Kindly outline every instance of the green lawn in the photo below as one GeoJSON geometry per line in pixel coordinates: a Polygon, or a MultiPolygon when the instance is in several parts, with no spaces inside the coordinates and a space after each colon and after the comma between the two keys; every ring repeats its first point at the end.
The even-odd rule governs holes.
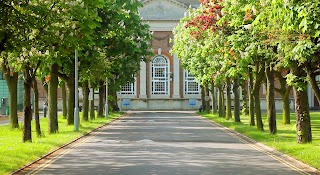
{"type": "Polygon", "coordinates": [[[97,118],[96,120],[88,122],[81,122],[79,129],[79,132],[74,132],[74,126],[66,126],[67,121],[60,116],[59,117],[59,133],[55,134],[48,134],[47,129],[47,118],[41,118],[41,128],[43,135],[41,138],[37,137],[35,132],[34,121],[32,130],[33,142],[31,143],[22,143],[22,129],[10,129],[9,126],[0,126],[0,175],[9,173],[35,160],[58,147],[63,145],[75,139],[104,124],[105,124],[122,115],[119,113],[110,114],[108,119],[102,118],[97,118]]]}
{"type": "Polygon", "coordinates": [[[199,113],[203,116],[207,118],[223,125],[230,128],[251,138],[264,144],[276,149],[318,169],[320,169],[320,112],[311,112],[311,120],[312,126],[313,142],[309,144],[296,144],[295,121],[295,113],[291,114],[291,125],[286,125],[282,124],[282,115],[277,113],[277,123],[278,133],[275,135],[270,135],[268,131],[268,123],[267,119],[266,114],[263,115],[263,119],[265,132],[261,132],[257,130],[255,126],[249,126],[249,116],[241,116],[241,123],[233,122],[233,119],[228,121],[223,118],[216,117],[218,115],[199,113]]]}

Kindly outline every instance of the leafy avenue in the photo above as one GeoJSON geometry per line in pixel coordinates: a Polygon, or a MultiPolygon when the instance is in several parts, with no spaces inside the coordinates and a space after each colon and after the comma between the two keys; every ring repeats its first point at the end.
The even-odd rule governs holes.
{"type": "Polygon", "coordinates": [[[320,3],[316,1],[272,0],[263,1],[257,0],[246,1],[242,0],[201,0],[202,6],[197,9],[190,9],[174,31],[175,36],[172,52],[178,55],[184,67],[190,71],[201,83],[203,87],[209,87],[210,83],[215,85],[210,88],[212,92],[215,86],[219,90],[218,105],[219,117],[232,118],[231,107],[230,87],[232,82],[234,95],[234,118],[236,122],[240,122],[240,107],[239,86],[243,88],[243,114],[249,113],[252,126],[256,125],[261,132],[265,129],[262,121],[259,92],[262,84],[266,84],[266,93],[268,124],[270,134],[277,134],[275,102],[275,91],[281,95],[283,104],[283,124],[290,124],[289,95],[292,87],[295,98],[296,128],[297,143],[307,143],[312,141],[311,126],[311,119],[308,102],[307,86],[310,82],[319,102],[319,88],[316,81],[316,77],[319,73],[319,12],[320,3]],[[224,108],[224,88],[226,92],[226,114],[224,108]],[[275,80],[280,81],[280,87],[275,87],[275,80]],[[245,94],[248,89],[249,97],[245,94]],[[249,99],[248,106],[246,99],[249,99]]]}
{"type": "MultiPolygon", "coordinates": [[[[68,108],[64,100],[64,116],[67,120],[67,125],[73,125],[75,100],[74,93],[75,89],[74,54],[75,50],[79,49],[79,70],[84,93],[83,112],[83,121],[88,120],[89,104],[89,88],[101,88],[99,110],[98,116],[102,116],[104,94],[103,89],[107,76],[110,82],[110,90],[113,95],[119,90],[120,86],[133,81],[133,77],[127,75],[134,75],[139,69],[140,61],[144,61],[151,53],[149,42],[151,38],[148,25],[143,23],[138,13],[138,8],[143,5],[138,1],[124,0],[111,1],[97,0],[81,0],[77,1],[69,0],[31,0],[18,2],[5,0],[0,2],[0,9],[1,13],[0,20],[0,54],[2,70],[6,79],[10,93],[10,124],[12,128],[18,128],[17,105],[17,82],[21,71],[24,87],[24,107],[23,142],[32,141],[31,130],[31,120],[32,116],[31,105],[31,89],[38,95],[38,90],[36,80],[42,80],[48,95],[49,120],[48,129],[49,133],[55,133],[59,131],[57,112],[57,90],[59,83],[63,88],[65,97],[65,85],[68,89],[68,108]]],[[[41,130],[39,120],[38,98],[35,98],[35,107],[37,135],[41,137],[41,130]]],[[[91,104],[90,118],[94,119],[94,104],[91,104]]]]}

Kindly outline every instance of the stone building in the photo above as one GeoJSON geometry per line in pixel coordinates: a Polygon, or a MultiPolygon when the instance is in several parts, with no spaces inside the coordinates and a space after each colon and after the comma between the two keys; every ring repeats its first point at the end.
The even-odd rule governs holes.
{"type": "Polygon", "coordinates": [[[153,38],[151,45],[155,55],[151,57],[149,63],[141,62],[141,69],[136,78],[135,82],[122,87],[122,92],[118,94],[119,100],[119,106],[125,109],[154,110],[155,109],[185,109],[183,110],[199,108],[200,102],[200,87],[199,83],[195,81],[194,77],[182,68],[179,62],[177,55],[169,53],[173,43],[170,43],[170,39],[174,37],[172,31],[177,25],[190,6],[195,8],[199,7],[200,4],[198,0],[146,0],[142,1],[144,6],[139,10],[142,19],[150,25],[150,29],[153,34],[153,38]]]}

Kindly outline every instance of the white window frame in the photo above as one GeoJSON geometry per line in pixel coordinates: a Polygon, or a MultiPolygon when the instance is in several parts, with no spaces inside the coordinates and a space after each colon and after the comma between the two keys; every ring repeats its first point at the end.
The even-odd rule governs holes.
{"type": "Polygon", "coordinates": [[[121,87],[121,94],[124,95],[135,95],[135,88],[134,83],[127,82],[127,84],[121,87]]]}
{"type": "Polygon", "coordinates": [[[186,69],[184,72],[184,96],[187,97],[198,97],[200,94],[200,83],[196,81],[194,76],[192,76],[186,69]],[[190,83],[197,83],[198,85],[198,91],[191,91],[187,88],[189,87],[188,84],[190,83]]]}
{"type": "Polygon", "coordinates": [[[170,66],[169,59],[163,55],[157,55],[152,59],[150,69],[150,87],[151,97],[154,98],[168,98],[170,95],[170,74],[169,69],[170,71],[170,66]],[[164,83],[164,87],[162,91],[157,91],[155,84],[157,84],[158,83],[164,83]],[[157,68],[159,70],[163,69],[163,76],[162,76],[156,72],[157,68]]]}
{"type": "Polygon", "coordinates": [[[135,82],[131,83],[128,82],[125,86],[129,84],[130,84],[131,88],[130,86],[131,91],[123,91],[121,86],[121,90],[122,91],[118,92],[118,98],[135,98],[136,96],[137,86],[136,82],[136,78],[135,76],[134,81],[135,82]]]}

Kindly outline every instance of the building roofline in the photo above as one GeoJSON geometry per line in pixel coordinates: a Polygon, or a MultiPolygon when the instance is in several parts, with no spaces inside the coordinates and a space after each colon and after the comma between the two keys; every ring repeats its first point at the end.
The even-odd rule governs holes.
{"type": "MultiPolygon", "coordinates": [[[[189,7],[182,3],[174,0],[165,0],[175,4],[180,6],[186,9],[190,8],[189,7]]],[[[153,0],[142,0],[141,3],[144,4],[149,3],[147,2],[155,1],[153,0]]]]}

